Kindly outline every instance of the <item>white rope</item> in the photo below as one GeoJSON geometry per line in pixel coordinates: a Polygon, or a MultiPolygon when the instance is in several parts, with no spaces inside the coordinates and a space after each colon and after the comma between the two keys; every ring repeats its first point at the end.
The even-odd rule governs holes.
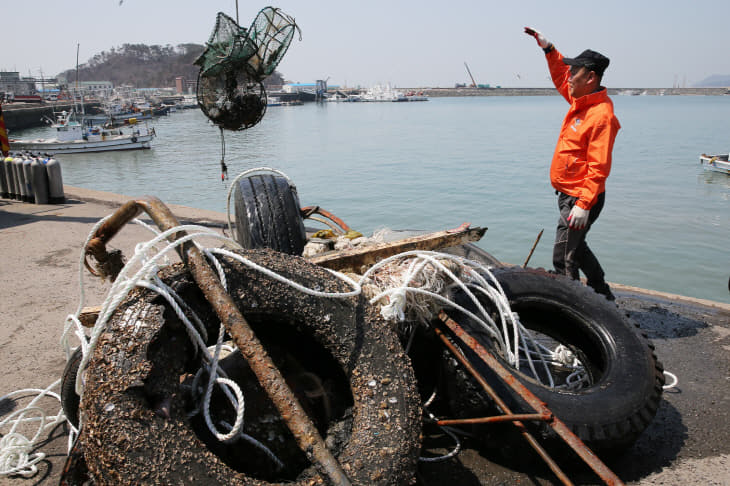
{"type": "Polygon", "coordinates": [[[438,419],[428,408],[435,399],[437,394],[436,390],[434,390],[429,398],[423,405],[423,408],[428,417],[434,424],[451,437],[455,444],[452,450],[446,454],[440,456],[432,457],[419,456],[418,460],[421,462],[425,462],[429,463],[434,462],[439,462],[447,460],[459,454],[462,446],[461,442],[454,432],[451,427],[437,425],[438,419]]]}
{"type": "Polygon", "coordinates": [[[36,465],[46,457],[45,453],[39,452],[33,452],[41,439],[41,434],[52,429],[67,419],[61,410],[57,415],[46,416],[40,407],[35,405],[43,398],[48,397],[60,401],[60,396],[51,390],[59,385],[61,380],[57,380],[45,389],[25,389],[14,391],[0,398],[0,403],[18,396],[30,394],[36,394],[32,401],[24,408],[16,410],[4,417],[0,424],[0,430],[3,436],[0,440],[0,475],[20,475],[24,477],[31,477],[37,473],[38,469],[36,465]],[[30,439],[20,431],[20,426],[32,424],[37,421],[35,432],[30,439]],[[4,429],[10,424],[10,430],[4,433],[4,429]]]}
{"type": "Polygon", "coordinates": [[[663,385],[663,389],[670,389],[676,387],[678,384],[678,377],[674,374],[670,372],[666,371],[663,371],[664,375],[665,375],[673,380],[668,384],[663,385]]]}
{"type": "MultiPolygon", "coordinates": [[[[463,257],[437,252],[414,250],[389,257],[372,266],[361,278],[359,282],[362,286],[367,280],[380,281],[379,272],[387,273],[392,283],[369,300],[372,305],[387,296],[388,302],[381,306],[381,315],[388,320],[405,321],[407,306],[416,304],[408,296],[421,295],[465,314],[476,322],[493,339],[505,360],[512,366],[519,370],[523,361],[538,381],[547,380],[546,385],[553,388],[579,389],[587,382],[588,377],[581,363],[566,346],[559,345],[555,350],[551,350],[536,341],[529,330],[522,325],[516,313],[512,312],[506,294],[489,267],[463,257]],[[430,267],[450,282],[441,292],[434,292],[426,282],[420,287],[418,277],[427,282],[423,275],[430,267]],[[441,294],[447,294],[454,287],[459,287],[476,307],[476,312],[470,311],[441,294]],[[564,384],[556,385],[549,366],[557,366],[571,370],[564,384]],[[484,296],[495,306],[500,322],[495,322],[476,296],[475,292],[484,296]],[[396,277],[390,269],[391,263],[400,262],[405,269],[396,277]],[[456,262],[461,277],[445,265],[443,261],[456,262]],[[536,369],[538,365],[543,369],[542,374],[536,369]]],[[[425,321],[431,316],[419,316],[425,321]]],[[[439,287],[431,282],[431,287],[439,287]]]]}

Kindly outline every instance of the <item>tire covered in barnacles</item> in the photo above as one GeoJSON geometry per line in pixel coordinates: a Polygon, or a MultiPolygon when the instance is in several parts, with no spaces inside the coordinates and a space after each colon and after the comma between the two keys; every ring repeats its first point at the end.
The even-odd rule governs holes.
{"type": "MultiPolygon", "coordinates": [[[[284,482],[291,484],[324,484],[321,478],[302,455],[281,418],[236,351],[221,362],[230,377],[240,383],[245,397],[244,432],[261,443],[284,464],[275,465],[268,454],[243,439],[227,445],[210,438],[199,417],[187,418],[195,405],[192,377],[200,367],[200,353],[196,353],[181,323],[164,299],[149,291],[137,289],[119,306],[100,338],[85,372],[85,387],[79,411],[82,426],[79,438],[89,472],[96,484],[204,484],[259,485],[284,482]]],[[[412,368],[394,332],[362,296],[336,299],[306,295],[233,259],[222,258],[229,292],[265,347],[354,485],[398,485],[413,482],[420,445],[421,411],[412,368]]],[[[305,286],[328,292],[348,292],[348,286],[325,270],[302,259],[267,250],[250,250],[241,252],[247,258],[305,286]]],[[[163,279],[194,309],[207,329],[210,342],[216,339],[219,321],[184,267],[175,265],[160,272],[163,279]]],[[[216,426],[235,419],[216,404],[224,395],[217,390],[212,399],[211,417],[216,426]]]]}
{"type": "MultiPolygon", "coordinates": [[[[551,411],[593,450],[607,453],[620,452],[635,441],[654,418],[660,403],[664,381],[663,367],[654,353],[654,347],[644,334],[625,318],[616,306],[589,288],[567,278],[540,270],[512,267],[493,270],[509,301],[512,311],[517,313],[522,324],[531,331],[534,337],[551,349],[560,343],[581,361],[585,369],[586,384],[578,387],[552,388],[539,382],[523,362],[520,372],[511,368],[496,349],[488,335],[471,319],[453,310],[450,315],[513,373],[516,379],[547,404],[551,411]]],[[[450,356],[444,360],[447,371],[452,408],[465,417],[485,416],[495,412],[494,406],[473,378],[450,356]]],[[[493,375],[473,351],[463,347],[467,356],[514,413],[533,413],[516,393],[493,375]]],[[[537,432],[557,447],[561,443],[547,426],[542,425],[537,432]]],[[[552,370],[555,379],[568,375],[569,371],[563,371],[560,364],[555,364],[552,370]]],[[[482,431],[489,434],[490,429],[486,426],[482,431]]],[[[463,300],[466,307],[474,307],[463,300]]]]}
{"type": "Polygon", "coordinates": [[[285,177],[273,174],[256,174],[240,179],[234,195],[235,205],[236,239],[243,248],[269,248],[292,255],[301,255],[306,242],[306,235],[296,187],[285,177]]]}

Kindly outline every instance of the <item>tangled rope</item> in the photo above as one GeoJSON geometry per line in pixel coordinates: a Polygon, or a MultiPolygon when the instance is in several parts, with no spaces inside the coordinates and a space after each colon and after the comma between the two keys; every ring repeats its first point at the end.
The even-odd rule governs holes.
{"type": "Polygon", "coordinates": [[[361,285],[372,284],[378,291],[370,300],[371,304],[383,300],[381,314],[384,318],[398,322],[414,321],[428,323],[442,307],[452,308],[462,312],[475,321],[491,338],[506,361],[517,370],[527,367],[537,380],[544,376],[548,387],[577,389],[588,380],[582,364],[569,349],[561,345],[552,350],[537,342],[530,331],[521,324],[517,315],[511,311],[508,298],[490,268],[477,262],[449,254],[416,250],[402,253],[380,261],[368,270],[359,281],[361,285]],[[459,288],[473,303],[478,313],[472,312],[447,297],[453,288],[459,288]],[[573,370],[565,384],[557,385],[550,370],[552,364],[573,370]],[[486,299],[497,309],[495,318],[486,310],[478,296],[486,299]]]}
{"type": "Polygon", "coordinates": [[[50,390],[60,385],[61,380],[57,380],[45,389],[21,389],[0,397],[0,404],[13,398],[33,394],[37,394],[28,405],[9,414],[0,423],[0,431],[10,424],[10,429],[0,440],[0,475],[20,475],[24,477],[31,477],[38,472],[37,463],[45,458],[47,454],[40,452],[33,452],[41,438],[42,433],[50,430],[67,419],[62,410],[56,415],[47,416],[36,404],[46,396],[56,400],[60,403],[60,395],[50,390]],[[37,423],[35,434],[29,439],[20,432],[20,426],[37,423]]]}

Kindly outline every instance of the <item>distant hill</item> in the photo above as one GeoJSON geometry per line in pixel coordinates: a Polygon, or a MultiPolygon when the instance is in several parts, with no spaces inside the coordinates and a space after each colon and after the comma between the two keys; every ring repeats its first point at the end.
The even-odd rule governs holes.
{"type": "MultiPolygon", "coordinates": [[[[78,66],[78,81],[111,81],[116,87],[127,83],[139,88],[175,87],[175,77],[182,76],[189,80],[196,80],[200,67],[193,65],[193,61],[202,53],[204,45],[190,43],[174,46],[168,45],[164,46],[139,44],[125,44],[120,47],[94,55],[87,63],[78,66]]],[[[76,80],[76,68],[59,73],[57,77],[66,79],[69,83],[76,80]]],[[[279,73],[275,72],[264,81],[266,85],[283,84],[283,79],[279,73]]]]}
{"type": "Polygon", "coordinates": [[[695,87],[730,87],[730,75],[719,75],[715,74],[710,76],[699,82],[693,85],[695,87]]]}

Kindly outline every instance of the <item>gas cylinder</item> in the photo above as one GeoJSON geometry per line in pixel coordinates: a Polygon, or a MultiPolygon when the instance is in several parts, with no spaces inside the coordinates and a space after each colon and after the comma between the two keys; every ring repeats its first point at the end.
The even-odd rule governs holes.
{"type": "Polygon", "coordinates": [[[28,202],[33,203],[35,202],[32,184],[31,162],[35,159],[31,156],[24,158],[22,167],[25,183],[26,198],[25,201],[28,202]]]}
{"type": "Polygon", "coordinates": [[[65,202],[65,198],[63,186],[62,174],[60,162],[54,158],[50,158],[45,165],[48,177],[49,197],[49,203],[54,204],[59,204],[65,202]]]}
{"type": "Polygon", "coordinates": [[[31,164],[31,173],[33,193],[34,193],[35,204],[48,204],[49,197],[48,194],[48,178],[45,166],[45,160],[41,158],[35,158],[31,164]]]}
{"type": "Polygon", "coordinates": [[[4,166],[8,188],[8,199],[14,199],[16,191],[15,184],[13,157],[11,156],[6,158],[5,159],[4,166]]]}
{"type": "Polygon", "coordinates": [[[13,159],[13,168],[15,176],[16,192],[16,200],[26,201],[25,184],[24,175],[22,166],[23,165],[24,156],[20,156],[13,159]]]}
{"type": "Polygon", "coordinates": [[[9,194],[8,189],[8,184],[6,176],[5,167],[5,160],[10,157],[5,157],[0,155],[0,197],[6,199],[7,199],[9,194]]]}

